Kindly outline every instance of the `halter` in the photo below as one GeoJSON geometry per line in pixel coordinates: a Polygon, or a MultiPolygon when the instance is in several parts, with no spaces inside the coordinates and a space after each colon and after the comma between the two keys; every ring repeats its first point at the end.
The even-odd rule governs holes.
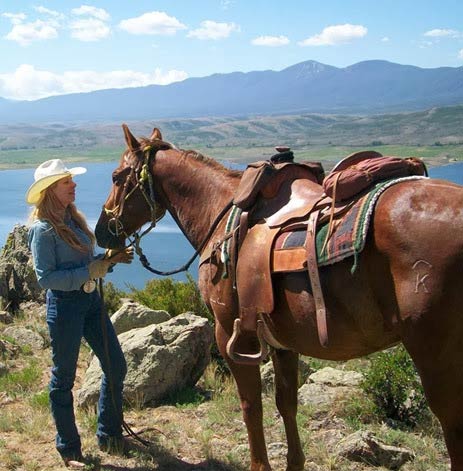
{"type": "Polygon", "coordinates": [[[141,239],[153,229],[161,218],[165,215],[166,209],[156,202],[154,189],[153,178],[150,167],[150,163],[152,147],[147,146],[142,149],[144,155],[143,164],[135,166],[130,165],[130,171],[125,180],[124,185],[119,204],[112,209],[108,209],[103,204],[103,209],[106,215],[110,217],[108,221],[107,229],[113,236],[118,237],[122,235],[130,242],[128,247],[133,246],[144,268],[155,274],[163,276],[167,276],[188,270],[193,262],[203,249],[221,220],[233,205],[233,201],[230,201],[221,211],[214,221],[205,238],[193,255],[183,266],[177,269],[169,271],[160,271],[151,267],[149,262],[144,254],[140,245],[141,239]],[[137,230],[133,234],[133,241],[126,231],[120,219],[122,215],[126,200],[138,189],[140,190],[150,209],[150,226],[140,234],[137,230]],[[128,191],[129,186],[132,179],[135,183],[132,189],[128,191]],[[148,191],[145,189],[148,182],[148,191]]]}

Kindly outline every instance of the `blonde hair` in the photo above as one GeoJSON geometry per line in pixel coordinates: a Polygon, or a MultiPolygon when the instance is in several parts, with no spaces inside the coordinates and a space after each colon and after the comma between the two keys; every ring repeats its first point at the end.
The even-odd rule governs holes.
{"type": "Polygon", "coordinates": [[[30,217],[32,221],[39,220],[44,220],[50,223],[59,237],[65,241],[68,245],[77,250],[84,253],[88,252],[92,252],[95,244],[95,236],[88,226],[84,216],[76,207],[74,203],[71,203],[67,206],[66,211],[79,228],[90,238],[90,244],[86,244],[79,239],[73,230],[66,225],[63,217],[59,217],[62,213],[63,207],[59,200],[52,189],[56,186],[56,182],[45,190],[41,199],[32,212],[30,217]]]}

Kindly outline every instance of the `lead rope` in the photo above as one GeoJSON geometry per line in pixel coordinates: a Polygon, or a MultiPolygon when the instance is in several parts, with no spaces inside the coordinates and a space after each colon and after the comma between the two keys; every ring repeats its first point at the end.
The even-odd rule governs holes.
{"type": "MultiPolygon", "coordinates": [[[[107,365],[107,378],[109,385],[112,402],[115,413],[118,409],[115,398],[115,393],[112,378],[110,359],[106,323],[106,319],[108,315],[106,305],[104,300],[103,279],[99,277],[98,281],[98,285],[101,301],[102,308],[101,309],[101,324],[103,336],[103,341],[105,354],[107,365]]],[[[127,434],[129,436],[137,441],[146,447],[153,445],[153,443],[144,439],[131,428],[125,421],[122,414],[122,404],[121,407],[121,412],[120,416],[122,427],[127,434]]],[[[158,432],[163,433],[158,430],[158,432]]]]}

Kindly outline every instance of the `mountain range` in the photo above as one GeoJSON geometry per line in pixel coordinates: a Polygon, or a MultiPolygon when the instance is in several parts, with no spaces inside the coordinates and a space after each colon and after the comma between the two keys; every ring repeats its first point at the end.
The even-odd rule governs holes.
{"type": "Polygon", "coordinates": [[[369,114],[424,110],[432,107],[463,104],[463,67],[444,67],[428,69],[376,60],[371,60],[340,68],[313,61],[302,62],[279,71],[236,72],[189,79],[171,84],[119,89],[110,89],[84,93],[54,96],[33,101],[14,101],[0,98],[0,123],[7,124],[22,122],[29,123],[90,121],[119,121],[153,119],[233,116],[274,115],[306,113],[369,114]]]}

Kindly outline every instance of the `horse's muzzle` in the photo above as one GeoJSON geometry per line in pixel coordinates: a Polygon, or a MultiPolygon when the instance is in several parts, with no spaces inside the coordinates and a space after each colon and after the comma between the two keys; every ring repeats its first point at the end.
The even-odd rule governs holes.
{"type": "Polygon", "coordinates": [[[95,234],[96,240],[98,245],[103,248],[118,249],[125,247],[125,240],[123,236],[117,236],[109,231],[107,221],[101,221],[101,217],[95,228],[95,234]]]}

